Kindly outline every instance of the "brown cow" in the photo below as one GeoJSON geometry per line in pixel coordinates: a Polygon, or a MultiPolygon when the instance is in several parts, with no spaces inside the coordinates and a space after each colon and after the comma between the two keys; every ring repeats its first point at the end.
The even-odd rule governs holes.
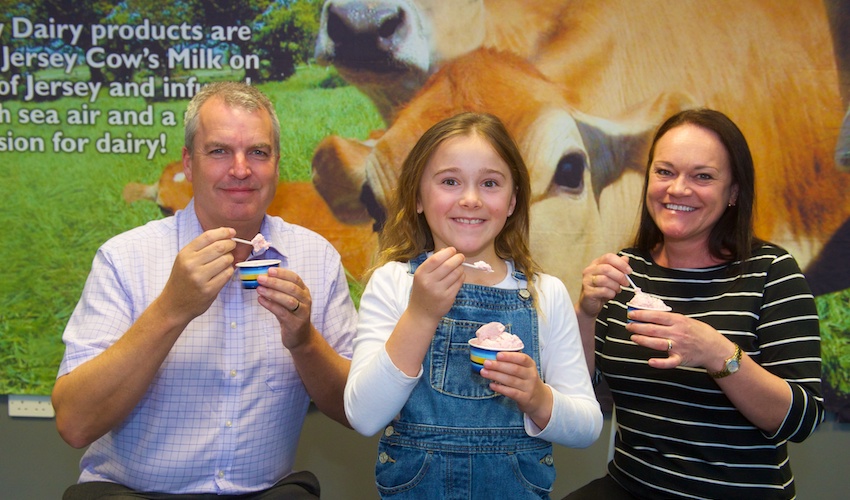
{"type": "MultiPolygon", "coordinates": [[[[342,223],[336,219],[310,182],[281,182],[278,186],[275,196],[267,211],[270,215],[277,215],[289,222],[309,228],[325,237],[341,253],[343,265],[354,281],[360,280],[363,274],[372,264],[377,238],[370,224],[351,225],[342,223]]],[[[125,186],[123,196],[127,203],[143,200],[155,201],[165,215],[170,215],[186,206],[192,197],[192,185],[185,178],[182,161],[177,161],[167,164],[158,181],[151,185],[130,183],[125,186]]]]}
{"type": "MultiPolygon", "coordinates": [[[[615,140],[622,117],[667,95],[687,94],[694,104],[720,109],[738,123],[750,141],[758,172],[757,229],[760,235],[787,247],[805,266],[850,213],[850,176],[834,168],[836,137],[845,108],[841,100],[828,20],[821,1],[791,2],[717,0],[711,4],[689,1],[574,0],[558,21],[560,25],[529,60],[533,67],[482,50],[446,63],[397,118],[368,154],[363,148],[347,158],[362,158],[362,164],[345,162],[346,141],[336,138],[323,141],[314,160],[318,189],[335,211],[343,209],[328,193],[340,188],[341,182],[325,184],[320,180],[338,178],[356,186],[365,179],[364,188],[338,196],[353,213],[378,212],[394,187],[400,163],[421,132],[437,120],[466,109],[493,112],[509,123],[532,171],[534,194],[532,240],[536,257],[575,294],[582,267],[599,252],[615,250],[627,243],[637,211],[645,153],[634,141],[615,140]],[[582,141],[589,155],[585,164],[589,177],[582,186],[568,156],[559,154],[582,141]],[[580,126],[587,114],[611,119],[591,133],[580,126]],[[593,203],[581,204],[581,196],[594,196],[593,203]],[[579,126],[564,125],[569,115],[579,126]]],[[[651,109],[643,117],[661,122],[651,109]]]]}

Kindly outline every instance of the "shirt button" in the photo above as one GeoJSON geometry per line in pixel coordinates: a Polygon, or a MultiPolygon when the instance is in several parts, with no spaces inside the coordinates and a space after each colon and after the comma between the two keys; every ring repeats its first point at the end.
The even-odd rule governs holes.
{"type": "Polygon", "coordinates": [[[226,427],[231,428],[232,426],[232,422],[228,420],[227,422],[226,420],[226,427]]]}
{"type": "Polygon", "coordinates": [[[553,455],[546,455],[542,461],[545,465],[549,465],[550,466],[554,464],[554,458],[551,456],[553,455]]]}
{"type": "Polygon", "coordinates": [[[389,437],[393,435],[394,434],[394,430],[393,426],[389,426],[385,429],[384,433],[386,437],[389,437]]]}
{"type": "Polygon", "coordinates": [[[218,475],[219,478],[223,478],[225,474],[223,470],[220,470],[217,475],[218,475]]]}
{"type": "Polygon", "coordinates": [[[230,376],[232,377],[236,377],[237,373],[237,372],[235,369],[230,371],[230,376]]]}
{"type": "Polygon", "coordinates": [[[388,454],[385,452],[381,452],[378,458],[380,463],[384,464],[385,463],[389,460],[388,454]]]}
{"type": "Polygon", "coordinates": [[[236,329],[237,325],[237,323],[235,322],[231,322],[230,325],[231,329],[236,329]]]}

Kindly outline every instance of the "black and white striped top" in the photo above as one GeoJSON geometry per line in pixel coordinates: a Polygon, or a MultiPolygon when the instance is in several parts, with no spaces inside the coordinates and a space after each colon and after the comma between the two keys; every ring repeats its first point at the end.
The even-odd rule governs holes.
{"type": "Polygon", "coordinates": [[[636,495],[648,498],[732,498],[787,499],[796,497],[787,451],[787,441],[800,442],[810,435],[823,419],[819,325],[814,299],[795,259],[783,249],[769,244],[759,247],[741,272],[740,262],[703,269],[667,269],[654,264],[649,255],[629,248],[619,253],[629,256],[636,286],[664,300],[674,311],[707,323],[741,347],[751,358],[792,386],[793,404],[779,431],[770,437],[750,423],[731,403],[705,369],[681,367],[670,370],[649,368],[647,360],[660,352],[639,346],[630,341],[626,325],[626,303],[633,297],[632,289],[624,289],[602,309],[596,323],[596,366],[607,379],[615,403],[618,427],[613,463],[608,465],[611,476],[636,495]]]}

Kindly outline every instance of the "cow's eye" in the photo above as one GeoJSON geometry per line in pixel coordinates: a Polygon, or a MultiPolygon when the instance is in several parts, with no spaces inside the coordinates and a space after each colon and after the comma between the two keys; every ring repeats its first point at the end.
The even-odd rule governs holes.
{"type": "Polygon", "coordinates": [[[552,181],[552,187],[572,194],[579,193],[584,189],[584,172],[586,163],[585,156],[580,153],[574,152],[562,156],[558,162],[552,181]]]}

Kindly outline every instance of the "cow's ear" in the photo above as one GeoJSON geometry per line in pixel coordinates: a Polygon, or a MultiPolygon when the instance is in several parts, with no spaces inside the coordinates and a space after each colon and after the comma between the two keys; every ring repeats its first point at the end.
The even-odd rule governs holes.
{"type": "Polygon", "coordinates": [[[576,117],[578,128],[589,157],[589,166],[594,195],[597,200],[603,190],[617,179],[627,170],[643,170],[647,152],[652,136],[652,131],[649,127],[642,130],[629,130],[616,123],[605,120],[585,120],[581,117],[576,117]]]}
{"type": "Polygon", "coordinates": [[[361,224],[372,219],[362,201],[362,187],[366,181],[365,172],[366,159],[373,149],[373,143],[369,141],[364,142],[332,135],[323,139],[316,148],[312,161],[312,176],[315,187],[335,215],[341,222],[349,224],[361,224]]]}
{"type": "Polygon", "coordinates": [[[620,177],[628,169],[644,172],[649,148],[656,129],[666,118],[679,111],[695,107],[695,100],[685,93],[671,93],[661,95],[655,100],[614,119],[606,119],[592,116],[578,112],[573,112],[578,128],[588,154],[594,195],[598,198],[603,189],[620,177]]]}

